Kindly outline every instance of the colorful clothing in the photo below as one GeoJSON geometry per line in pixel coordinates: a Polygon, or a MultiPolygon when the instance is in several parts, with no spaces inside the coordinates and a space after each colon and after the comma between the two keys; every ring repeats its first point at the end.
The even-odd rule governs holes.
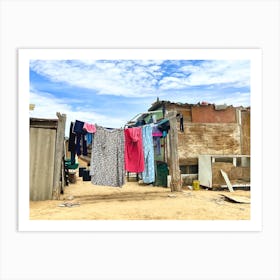
{"type": "Polygon", "coordinates": [[[128,128],[124,130],[125,140],[125,170],[129,172],[134,172],[139,173],[144,171],[144,155],[143,151],[142,134],[142,128],[140,127],[135,127],[131,128],[128,128]]]}
{"type": "Polygon", "coordinates": [[[124,133],[122,129],[115,129],[109,130],[100,126],[96,126],[96,132],[92,140],[92,146],[91,165],[90,170],[91,180],[92,184],[97,185],[120,187],[124,184],[125,180],[124,161],[124,133]]]}
{"type": "Polygon", "coordinates": [[[142,174],[142,178],[144,183],[149,184],[154,182],[155,180],[154,160],[154,151],[153,144],[152,127],[149,125],[147,125],[142,127],[142,133],[144,152],[144,156],[145,168],[143,173],[142,174]]]}
{"type": "Polygon", "coordinates": [[[95,133],[96,132],[96,128],[94,124],[90,124],[85,122],[83,126],[84,131],[85,130],[89,133],[95,133]]]}
{"type": "Polygon", "coordinates": [[[91,144],[92,144],[93,134],[91,133],[87,133],[86,136],[86,141],[88,145],[91,144]]]}
{"type": "Polygon", "coordinates": [[[155,125],[154,127],[153,125],[152,132],[152,136],[156,136],[154,137],[159,136],[161,137],[163,133],[161,132],[163,131],[159,130],[159,128],[155,125]]]}

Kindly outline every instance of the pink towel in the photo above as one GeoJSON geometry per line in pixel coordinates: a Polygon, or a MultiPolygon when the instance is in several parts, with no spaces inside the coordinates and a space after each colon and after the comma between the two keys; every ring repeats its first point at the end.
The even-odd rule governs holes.
{"type": "Polygon", "coordinates": [[[89,133],[95,133],[96,132],[96,128],[94,124],[90,124],[85,122],[83,128],[84,129],[89,133]]]}

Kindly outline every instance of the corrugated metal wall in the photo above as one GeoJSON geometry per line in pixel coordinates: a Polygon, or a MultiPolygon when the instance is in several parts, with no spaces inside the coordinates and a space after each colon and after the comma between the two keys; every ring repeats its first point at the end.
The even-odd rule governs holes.
{"type": "Polygon", "coordinates": [[[29,160],[30,167],[30,200],[36,201],[41,200],[45,200],[52,199],[53,182],[54,166],[54,162],[56,139],[56,129],[38,128],[30,127],[30,162],[29,160]]]}

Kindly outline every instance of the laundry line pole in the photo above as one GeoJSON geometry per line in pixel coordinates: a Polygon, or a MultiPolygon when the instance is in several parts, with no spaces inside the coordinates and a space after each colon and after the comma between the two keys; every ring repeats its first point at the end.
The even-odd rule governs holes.
{"type": "Polygon", "coordinates": [[[179,166],[178,145],[178,135],[177,126],[176,111],[170,111],[166,116],[167,119],[169,119],[170,127],[169,134],[168,132],[169,152],[170,156],[169,161],[169,170],[171,177],[171,181],[170,185],[172,193],[173,192],[179,192],[182,190],[181,175],[180,169],[179,166]]]}

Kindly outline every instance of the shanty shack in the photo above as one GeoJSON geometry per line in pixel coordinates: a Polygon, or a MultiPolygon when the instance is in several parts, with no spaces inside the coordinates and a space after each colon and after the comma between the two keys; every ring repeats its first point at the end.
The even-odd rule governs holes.
{"type": "Polygon", "coordinates": [[[30,118],[29,140],[29,150],[30,156],[29,161],[30,175],[29,173],[30,183],[30,200],[34,201],[54,199],[59,199],[60,194],[63,189],[65,184],[64,179],[64,135],[66,115],[57,113],[57,119],[30,118]]]}
{"type": "MultiPolygon", "coordinates": [[[[179,103],[157,100],[148,110],[150,113],[155,112],[158,117],[163,117],[166,113],[171,111],[176,112],[178,119],[177,125],[178,135],[178,152],[180,169],[182,176],[183,184],[191,184],[193,180],[199,179],[201,185],[207,187],[220,187],[226,184],[221,172],[222,169],[226,173],[231,183],[241,186],[247,186],[250,181],[250,108],[211,104],[207,102],[201,102],[197,104],[179,103]]],[[[166,148],[165,158],[168,163],[170,156],[166,148]]],[[[168,142],[164,145],[168,148],[168,142]]]]}

